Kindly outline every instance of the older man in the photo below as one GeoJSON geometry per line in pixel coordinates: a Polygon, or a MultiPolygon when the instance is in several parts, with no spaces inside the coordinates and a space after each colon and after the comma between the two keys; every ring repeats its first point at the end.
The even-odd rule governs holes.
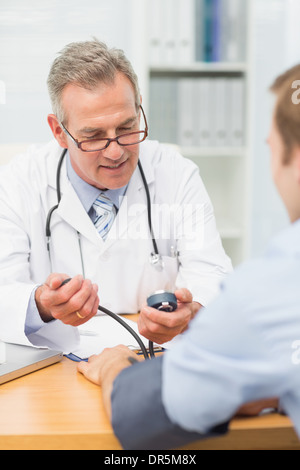
{"type": "Polygon", "coordinates": [[[208,304],[218,292],[220,282],[231,269],[231,263],[224,251],[217,230],[212,206],[196,166],[173,150],[153,141],[147,141],[148,128],[135,73],[122,51],[113,49],[96,41],[69,44],[55,60],[49,74],[48,84],[53,110],[47,119],[55,139],[44,147],[31,149],[1,171],[0,180],[0,336],[2,340],[71,350],[77,347],[78,335],[76,327],[85,323],[96,314],[99,303],[116,313],[140,313],[139,331],[153,341],[162,343],[183,332],[200,307],[208,304]],[[176,312],[160,312],[145,308],[146,297],[159,289],[175,290],[179,305],[176,312]],[[66,278],[73,279],[64,285],[66,278]]]}

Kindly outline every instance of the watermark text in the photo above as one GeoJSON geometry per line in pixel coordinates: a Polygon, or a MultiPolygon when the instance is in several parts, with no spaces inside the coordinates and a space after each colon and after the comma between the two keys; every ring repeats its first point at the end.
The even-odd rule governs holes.
{"type": "Polygon", "coordinates": [[[292,84],[292,89],[293,89],[297,90],[292,94],[292,100],[293,104],[297,105],[300,104],[300,80],[295,80],[292,84]]]}
{"type": "Polygon", "coordinates": [[[292,344],[291,348],[295,351],[292,353],[291,360],[294,365],[299,365],[300,363],[300,340],[295,340],[292,344]]]}

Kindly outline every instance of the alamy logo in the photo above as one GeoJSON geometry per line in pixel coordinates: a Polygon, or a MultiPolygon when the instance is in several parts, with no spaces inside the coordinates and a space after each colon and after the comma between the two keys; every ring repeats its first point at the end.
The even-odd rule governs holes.
{"type": "Polygon", "coordinates": [[[292,355],[291,360],[294,365],[299,365],[300,363],[300,340],[295,340],[292,344],[291,348],[295,350],[292,355]]]}
{"type": "Polygon", "coordinates": [[[300,104],[300,80],[295,80],[292,84],[292,89],[296,89],[296,90],[292,95],[292,100],[293,104],[297,105],[300,104]]]}
{"type": "MultiPolygon", "coordinates": [[[[181,241],[185,246],[185,250],[199,250],[203,247],[204,241],[204,204],[187,204],[183,205],[175,204],[151,204],[152,224],[155,238],[161,240],[174,240],[181,241]]],[[[144,240],[149,240],[149,229],[147,213],[147,205],[143,204],[134,204],[128,205],[127,196],[123,196],[122,207],[116,220],[110,231],[110,238],[117,239],[144,240]]]]}
{"type": "Polygon", "coordinates": [[[0,105],[2,104],[6,104],[6,89],[4,81],[0,80],[0,105]]]}

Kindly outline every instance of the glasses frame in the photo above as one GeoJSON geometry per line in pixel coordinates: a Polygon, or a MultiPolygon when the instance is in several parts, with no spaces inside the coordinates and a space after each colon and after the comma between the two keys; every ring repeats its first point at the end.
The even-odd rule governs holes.
{"type": "Polygon", "coordinates": [[[100,151],[107,149],[111,142],[117,142],[118,145],[126,147],[127,146],[136,145],[144,141],[148,136],[148,125],[146,117],[142,105],[139,105],[143,115],[145,123],[145,131],[137,131],[121,135],[114,138],[108,138],[100,139],[98,138],[80,141],[74,138],[66,128],[62,122],[60,124],[63,130],[72,140],[81,151],[89,153],[100,151]],[[135,134],[144,134],[143,139],[138,142],[129,144],[123,144],[119,142],[118,138],[129,136],[135,134]],[[100,149],[92,150],[84,150],[81,146],[85,143],[93,141],[102,141],[100,140],[106,141],[106,145],[100,149]]]}

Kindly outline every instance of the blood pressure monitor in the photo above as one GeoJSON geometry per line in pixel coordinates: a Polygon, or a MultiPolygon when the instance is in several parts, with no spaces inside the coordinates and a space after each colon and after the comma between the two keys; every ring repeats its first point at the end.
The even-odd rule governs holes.
{"type": "Polygon", "coordinates": [[[177,300],[174,294],[170,292],[161,290],[162,291],[158,291],[151,295],[147,298],[147,305],[153,308],[157,309],[161,311],[166,311],[171,312],[177,309],[177,300]]]}

